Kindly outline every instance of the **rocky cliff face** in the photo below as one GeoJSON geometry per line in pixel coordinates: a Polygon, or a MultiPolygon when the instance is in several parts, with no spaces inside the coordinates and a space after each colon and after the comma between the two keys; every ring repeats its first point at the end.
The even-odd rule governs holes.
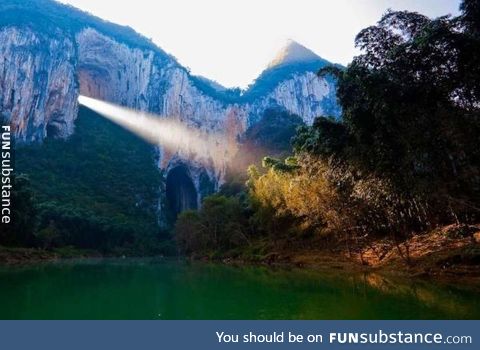
{"type": "MultiPolygon", "coordinates": [[[[222,134],[226,132],[228,140],[233,140],[227,147],[227,152],[234,153],[236,149],[234,141],[246,129],[247,114],[245,108],[240,108],[238,104],[227,104],[220,99],[216,99],[196,88],[188,72],[171,58],[157,53],[151,50],[142,50],[122,44],[88,27],[76,35],[76,42],[78,46],[78,57],[76,68],[81,94],[135,109],[156,114],[160,117],[176,119],[191,127],[213,134],[222,134]]],[[[228,154],[221,160],[218,154],[220,149],[210,149],[211,161],[189,154],[182,154],[182,150],[166,149],[159,147],[159,168],[169,169],[180,160],[186,161],[191,169],[192,177],[202,168],[206,168],[213,181],[219,184],[225,171],[228,154]]],[[[198,182],[195,177],[194,182],[198,182]]]]}
{"type": "Polygon", "coordinates": [[[48,135],[59,137],[66,137],[74,132],[74,121],[77,115],[78,108],[77,104],[78,88],[75,71],[76,56],[74,42],[61,32],[55,32],[53,36],[33,31],[27,28],[6,27],[0,30],[0,112],[11,124],[18,140],[26,142],[40,141],[48,135]]]}
{"type": "Polygon", "coordinates": [[[137,34],[69,8],[44,0],[44,6],[53,6],[51,11],[73,16],[67,26],[57,19],[58,25],[43,27],[35,25],[35,15],[26,18],[27,23],[0,25],[0,112],[11,124],[18,140],[22,142],[42,141],[47,136],[66,138],[74,132],[74,123],[78,109],[77,97],[81,94],[139,110],[151,112],[161,117],[178,119],[189,126],[221,137],[217,143],[223,147],[211,149],[211,159],[198,159],[196,155],[182,154],[181,150],[158,148],[159,166],[168,172],[181,164],[186,167],[200,197],[206,187],[215,190],[222,182],[228,160],[234,155],[237,149],[237,141],[247,128],[259,120],[267,108],[277,107],[298,115],[309,125],[316,116],[324,114],[339,115],[339,110],[335,100],[335,86],[332,80],[317,78],[314,72],[328,63],[309,50],[294,42],[289,43],[249,89],[245,93],[236,95],[225,89],[214,86],[207,81],[193,76],[173,58],[137,34]]]}
{"type": "Polygon", "coordinates": [[[73,38],[58,31],[54,37],[25,28],[7,27],[0,30],[0,65],[1,101],[0,110],[14,126],[16,136],[23,141],[40,141],[48,135],[47,129],[51,126],[55,137],[68,137],[73,131],[73,123],[77,110],[77,98],[79,93],[125,106],[181,120],[190,125],[208,131],[225,130],[226,123],[232,126],[232,118],[237,119],[233,124],[239,128],[238,133],[257,121],[266,109],[276,106],[298,115],[309,125],[316,116],[324,114],[334,103],[334,84],[324,79],[318,79],[312,71],[295,72],[274,86],[270,86],[267,93],[244,99],[240,96],[236,101],[225,101],[219,96],[212,96],[196,86],[192,76],[169,56],[159,55],[155,51],[129,47],[91,28],[84,29],[73,38]]]}
{"type": "MultiPolygon", "coordinates": [[[[298,70],[285,74],[291,63],[297,64],[302,60],[298,44],[294,42],[296,59],[293,63],[288,55],[282,57],[287,63],[277,59],[275,66],[270,65],[264,74],[265,79],[258,82],[266,92],[237,97],[234,101],[222,98],[222,94],[210,94],[199,87],[196,80],[170,57],[156,54],[154,51],[128,47],[88,27],[76,36],[78,47],[78,60],[76,69],[80,85],[80,92],[84,95],[112,102],[139,110],[148,111],[164,117],[177,119],[190,126],[208,133],[225,134],[228,142],[225,152],[224,162],[218,160],[217,150],[211,150],[215,167],[211,169],[216,182],[221,181],[225,167],[225,162],[236,152],[236,141],[248,127],[260,119],[267,108],[278,107],[302,117],[307,124],[311,124],[316,116],[324,114],[336,114],[335,89],[333,82],[317,78],[312,69],[306,71],[298,70]],[[284,74],[284,78],[275,83],[276,76],[284,74]]],[[[191,157],[176,150],[160,150],[159,167],[166,169],[171,161],[191,157]]],[[[312,53],[308,58],[308,64],[312,64],[312,53]]],[[[200,163],[200,159],[188,159],[200,163]]]]}
{"type": "Polygon", "coordinates": [[[319,79],[314,72],[310,71],[300,73],[296,73],[287,79],[282,81],[268,94],[264,97],[260,98],[249,106],[249,111],[252,121],[262,115],[265,110],[273,106],[278,106],[293,114],[300,116],[306,124],[311,125],[315,117],[327,114],[338,117],[339,113],[339,109],[336,103],[336,94],[334,82],[330,82],[325,79],[319,79]]]}

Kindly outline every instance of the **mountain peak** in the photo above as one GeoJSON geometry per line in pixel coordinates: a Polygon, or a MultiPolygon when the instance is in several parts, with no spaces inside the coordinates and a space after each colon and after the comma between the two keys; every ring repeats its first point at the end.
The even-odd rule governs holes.
{"type": "Polygon", "coordinates": [[[304,46],[293,40],[289,39],[286,44],[277,54],[273,60],[269,63],[267,68],[273,68],[273,67],[285,64],[297,62],[302,62],[322,59],[319,56],[309,49],[304,46]]]}

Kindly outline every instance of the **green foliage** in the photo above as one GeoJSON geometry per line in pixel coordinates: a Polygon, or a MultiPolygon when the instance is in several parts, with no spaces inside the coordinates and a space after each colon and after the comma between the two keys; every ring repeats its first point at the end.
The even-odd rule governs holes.
{"type": "Polygon", "coordinates": [[[213,195],[206,198],[203,203],[201,208],[198,212],[190,211],[186,211],[180,214],[175,227],[175,236],[179,247],[184,254],[208,254],[217,251],[226,251],[233,248],[244,245],[249,243],[247,228],[249,223],[246,220],[245,210],[238,198],[234,197],[228,197],[221,195],[213,195]]]}
{"type": "MultiPolygon", "coordinates": [[[[474,222],[478,220],[480,207],[480,150],[478,146],[480,131],[480,41],[476,30],[478,23],[478,1],[465,1],[462,6],[464,13],[458,18],[443,17],[432,20],[417,13],[403,12],[388,12],[376,25],[365,29],[357,36],[356,43],[364,51],[345,70],[329,66],[320,70],[319,75],[334,75],[338,80],[338,98],[342,108],[342,123],[332,118],[318,117],[311,127],[300,127],[293,141],[296,154],[295,171],[286,171],[284,164],[277,159],[269,157],[264,158],[264,164],[269,170],[262,175],[252,171],[249,183],[251,201],[255,207],[255,215],[263,227],[283,222],[283,233],[290,227],[305,232],[311,231],[321,234],[330,233],[336,236],[392,235],[395,239],[436,225],[457,222],[474,222]]],[[[266,232],[279,232],[267,227],[266,232]]]]}
{"type": "Polygon", "coordinates": [[[47,227],[44,228],[40,230],[36,233],[36,237],[42,242],[43,248],[51,248],[55,245],[56,241],[60,239],[61,238],[61,234],[55,225],[55,223],[52,219],[47,227]]]}
{"type": "Polygon", "coordinates": [[[466,32],[477,38],[480,38],[480,2],[477,0],[464,0],[462,3],[460,8],[462,12],[461,18],[461,22],[465,28],[466,32]]]}
{"type": "MultiPolygon", "coordinates": [[[[356,44],[364,51],[346,68],[324,66],[318,74],[338,78],[338,98],[342,108],[342,122],[330,117],[318,117],[312,126],[300,126],[293,140],[295,155],[282,161],[286,153],[281,142],[263,143],[263,139],[287,141],[282,129],[275,129],[277,120],[264,118],[265,124],[251,128],[246,136],[254,147],[276,149],[272,157],[263,157],[264,172],[254,165],[248,167],[247,196],[243,197],[235,186],[227,183],[225,192],[234,201],[238,201],[244,209],[235,220],[239,224],[237,232],[251,232],[248,238],[258,240],[260,235],[272,242],[284,238],[294,241],[312,234],[344,240],[389,236],[396,242],[415,232],[425,231],[433,226],[461,221],[466,223],[478,221],[480,204],[480,150],[478,146],[480,131],[480,50],[478,1],[466,0],[462,3],[462,13],[458,18],[442,17],[432,20],[417,13],[388,11],[376,25],[365,29],[357,35],[356,44]]],[[[213,225],[206,226],[207,219],[221,215],[229,198],[222,197],[209,201],[209,209],[203,209],[198,213],[186,213],[176,225],[186,253],[204,252],[236,246],[230,240],[218,245],[214,239],[214,232],[222,232],[222,237],[232,237],[228,231],[212,229],[213,225]]]]}
{"type": "Polygon", "coordinates": [[[348,141],[349,135],[344,123],[336,121],[333,118],[319,117],[314,120],[312,127],[305,126],[298,129],[297,133],[292,141],[294,149],[297,153],[306,152],[312,154],[327,156],[335,155],[339,156],[344,152],[344,148],[348,141]]]}
{"type": "Polygon", "coordinates": [[[478,9],[478,1],[466,1],[461,5],[464,12],[459,18],[442,17],[432,20],[416,13],[404,12],[389,12],[374,26],[365,29],[356,37],[356,43],[364,52],[344,71],[328,68],[321,70],[320,74],[335,74],[338,79],[338,97],[343,109],[343,125],[333,125],[322,119],[317,120],[312,128],[303,128],[295,140],[296,151],[304,151],[324,158],[332,156],[343,160],[359,174],[370,174],[389,183],[389,187],[402,198],[420,199],[430,206],[430,220],[437,221],[453,217],[471,220],[480,199],[479,167],[480,151],[477,145],[480,132],[480,53],[480,41],[475,30],[475,14],[478,9]]]}
{"type": "Polygon", "coordinates": [[[37,213],[34,202],[35,201],[29,178],[25,174],[14,176],[12,176],[12,186],[10,194],[11,222],[7,224],[1,224],[2,229],[0,233],[0,245],[13,246],[30,246],[34,244],[34,237],[33,235],[37,213]]]}
{"type": "Polygon", "coordinates": [[[241,173],[235,172],[229,172],[226,174],[225,183],[220,187],[219,194],[229,197],[236,196],[243,196],[246,188],[245,186],[246,180],[246,175],[241,173]]]}
{"type": "Polygon", "coordinates": [[[276,108],[266,109],[261,120],[251,126],[246,132],[240,141],[240,147],[235,157],[230,163],[230,173],[234,176],[233,174],[243,174],[241,183],[246,181],[245,170],[250,164],[255,164],[260,165],[264,156],[269,154],[275,157],[282,158],[288,155],[291,151],[291,140],[295,135],[297,129],[305,125],[301,118],[282,109],[276,108]]]}
{"type": "Polygon", "coordinates": [[[280,160],[276,158],[268,157],[268,156],[263,158],[262,162],[262,166],[265,168],[270,168],[278,172],[290,172],[294,170],[299,168],[295,157],[290,157],[286,158],[283,162],[280,160]]]}
{"type": "Polygon", "coordinates": [[[219,100],[225,103],[237,103],[241,101],[242,90],[239,88],[228,88],[220,89],[216,86],[212,86],[215,82],[212,83],[205,78],[196,76],[189,76],[194,86],[210,96],[219,100]]]}
{"type": "Polygon", "coordinates": [[[29,175],[38,200],[37,238],[40,244],[49,246],[70,245],[81,248],[110,252],[116,248],[121,247],[130,249],[131,253],[140,254],[154,253],[159,243],[159,229],[157,225],[157,204],[161,182],[161,174],[155,166],[153,148],[133,135],[92,112],[82,107],[76,122],[76,132],[68,140],[54,139],[46,139],[43,145],[18,146],[16,154],[16,169],[29,175]]]}
{"type": "Polygon", "coordinates": [[[265,111],[261,120],[250,127],[246,132],[244,138],[244,143],[251,143],[254,147],[259,147],[263,150],[271,151],[276,153],[287,152],[291,150],[291,140],[299,127],[305,125],[302,118],[283,109],[277,108],[270,108],[265,111]]]}

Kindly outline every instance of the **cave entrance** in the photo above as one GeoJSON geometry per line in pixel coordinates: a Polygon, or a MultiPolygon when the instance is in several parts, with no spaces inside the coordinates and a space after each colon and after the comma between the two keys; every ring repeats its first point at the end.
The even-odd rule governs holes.
{"type": "Polygon", "coordinates": [[[186,210],[197,209],[197,192],[186,167],[184,166],[177,166],[169,171],[166,180],[166,196],[168,207],[175,218],[182,212],[186,210]]]}
{"type": "Polygon", "coordinates": [[[46,136],[50,138],[56,138],[60,136],[60,131],[58,126],[54,124],[50,123],[46,125],[46,136]]]}

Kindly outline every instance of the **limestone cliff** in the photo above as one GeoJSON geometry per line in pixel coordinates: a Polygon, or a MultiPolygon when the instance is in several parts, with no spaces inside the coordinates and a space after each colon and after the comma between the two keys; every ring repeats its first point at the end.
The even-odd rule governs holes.
{"type": "Polygon", "coordinates": [[[27,28],[17,27],[5,27],[0,30],[0,112],[11,124],[18,140],[27,142],[40,141],[49,134],[56,137],[66,137],[74,132],[74,121],[77,115],[77,108],[78,85],[76,80],[75,69],[76,54],[73,41],[69,37],[58,31],[50,35],[40,32],[35,32],[27,28]]]}
{"type": "Polygon", "coordinates": [[[178,119],[189,126],[209,133],[221,135],[222,148],[211,149],[212,162],[197,158],[194,154],[182,154],[180,150],[158,148],[159,167],[168,171],[181,164],[187,167],[198,194],[202,193],[202,179],[206,176],[213,191],[221,184],[228,160],[237,151],[237,140],[248,128],[260,119],[267,108],[277,107],[299,116],[309,125],[316,116],[325,114],[339,116],[335,95],[335,82],[331,79],[319,79],[314,72],[329,63],[295,42],[290,42],[272,62],[250,88],[241,93],[215,85],[205,79],[193,76],[172,57],[133,30],[106,22],[76,9],[47,0],[26,0],[20,4],[12,0],[4,0],[6,4],[0,8],[3,19],[0,23],[0,113],[12,126],[17,140],[21,142],[40,142],[46,137],[66,138],[74,132],[74,123],[78,109],[77,97],[81,94],[136,109],[150,112],[161,117],[178,119]]]}

